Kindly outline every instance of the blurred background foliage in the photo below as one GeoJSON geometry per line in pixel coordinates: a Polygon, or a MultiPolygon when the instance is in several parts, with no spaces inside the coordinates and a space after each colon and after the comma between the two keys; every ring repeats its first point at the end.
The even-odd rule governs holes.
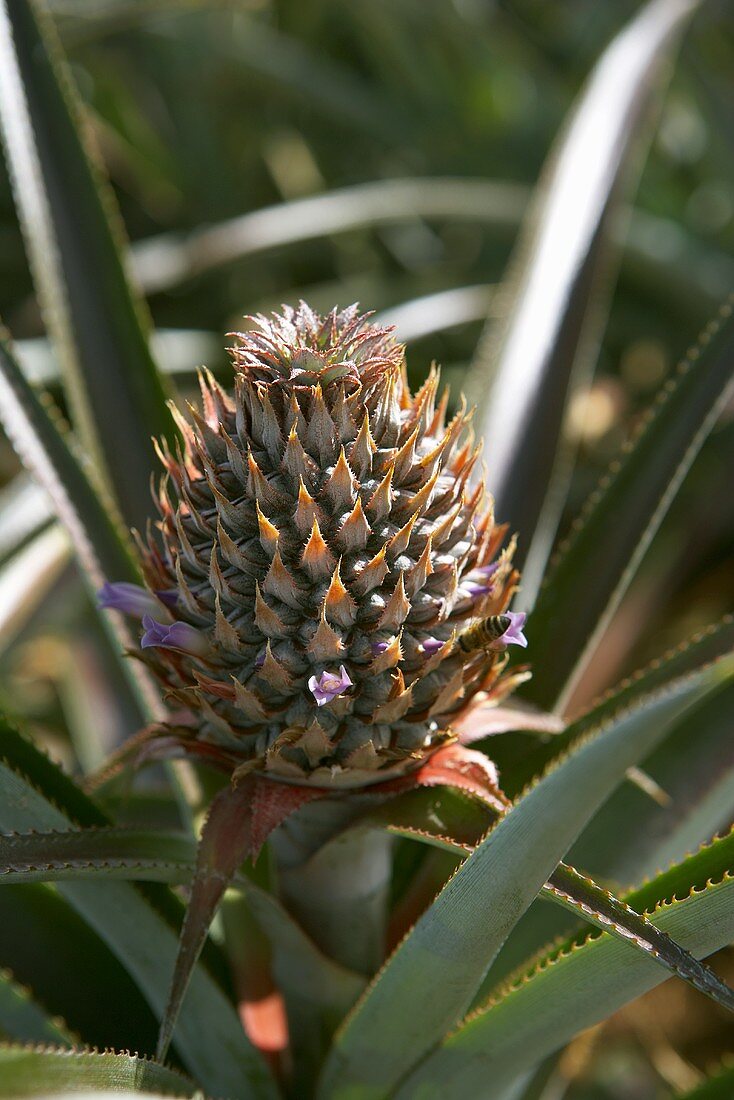
{"type": "MultiPolygon", "coordinates": [[[[599,4],[591,0],[229,0],[52,0],[51,11],[85,103],[96,146],[112,181],[156,328],[164,330],[163,359],[189,372],[204,360],[226,378],[223,334],[240,326],[241,316],[304,297],[319,310],[356,300],[396,322],[408,344],[412,381],[419,381],[433,358],[441,362],[455,398],[491,307],[491,289],[502,277],[532,186],[581,84],[604,46],[639,7],[634,3],[599,4]],[[245,214],[321,196],[317,205],[291,206],[248,221],[245,214]]],[[[572,400],[565,431],[579,450],[567,515],[574,514],[676,362],[734,284],[734,15],[730,3],[710,1],[697,17],[683,45],[631,213],[619,223],[622,262],[591,392],[572,400]]],[[[579,690],[579,703],[664,648],[731,609],[734,595],[734,510],[731,506],[734,422],[730,414],[707,443],[615,620],[603,667],[593,662],[579,690]]],[[[92,722],[110,748],[130,729],[108,701],[94,669],[109,659],[70,571],[30,619],[8,620],[0,645],[0,689],[10,712],[25,717],[58,755],[95,767],[84,731],[92,722]]],[[[544,1086],[543,1100],[653,1100],[694,1084],[701,1069],[731,1044],[715,1012],[685,989],[667,985],[576,1042],[544,1086]]],[[[0,311],[37,377],[47,378],[50,361],[5,170],[0,171],[0,311]]],[[[10,447],[0,449],[0,480],[9,483],[18,471],[10,447]]],[[[0,583],[0,618],[13,580],[0,583]]]]}

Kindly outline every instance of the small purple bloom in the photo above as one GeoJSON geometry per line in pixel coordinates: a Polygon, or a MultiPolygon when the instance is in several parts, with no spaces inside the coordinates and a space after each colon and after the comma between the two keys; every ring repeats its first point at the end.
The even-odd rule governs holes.
{"type": "Polygon", "coordinates": [[[461,587],[470,597],[475,598],[487,594],[490,590],[491,586],[476,581],[468,580],[463,580],[461,583],[461,587]]]}
{"type": "Polygon", "coordinates": [[[308,686],[314,696],[319,707],[324,705],[343,693],[353,684],[343,665],[341,665],[338,673],[323,671],[319,677],[311,676],[308,682],[308,686]]]}
{"type": "Polygon", "coordinates": [[[143,616],[142,623],[145,632],[141,640],[141,648],[158,647],[184,651],[196,656],[205,656],[209,652],[210,646],[206,638],[199,630],[183,622],[175,622],[171,624],[162,624],[147,614],[143,616]]]}
{"type": "Polygon", "coordinates": [[[389,647],[390,643],[383,641],[371,644],[371,649],[372,653],[376,656],[381,654],[385,652],[389,647]]]}
{"type": "Polygon", "coordinates": [[[527,647],[527,640],[523,632],[523,628],[527,617],[526,613],[518,612],[505,612],[506,617],[510,619],[510,623],[501,636],[496,640],[495,645],[502,647],[512,644],[518,645],[522,647],[527,647]]]}
{"type": "Polygon", "coordinates": [[[472,572],[480,575],[487,579],[494,575],[499,567],[500,562],[493,562],[493,563],[475,568],[472,572]]]}
{"type": "Polygon", "coordinates": [[[255,659],[254,666],[257,670],[258,669],[262,668],[265,662],[266,656],[266,651],[262,650],[255,659]]]}
{"type": "Polygon", "coordinates": [[[445,644],[445,642],[434,637],[429,637],[423,641],[422,646],[423,652],[429,655],[433,655],[441,649],[445,644]]]}
{"type": "Polygon", "coordinates": [[[175,608],[178,602],[178,592],[173,588],[172,590],[156,590],[155,594],[160,601],[165,606],[171,609],[175,608]]]}
{"type": "Polygon", "coordinates": [[[140,618],[146,615],[157,614],[160,610],[160,605],[154,596],[144,588],[136,584],[125,582],[106,582],[98,592],[98,607],[105,609],[113,609],[140,618]]]}

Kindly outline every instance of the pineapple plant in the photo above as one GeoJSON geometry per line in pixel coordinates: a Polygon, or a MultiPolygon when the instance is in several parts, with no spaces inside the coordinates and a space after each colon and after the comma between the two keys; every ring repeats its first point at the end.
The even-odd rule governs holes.
{"type": "MultiPolygon", "coordinates": [[[[508,644],[525,644],[522,613],[505,613],[517,581],[511,546],[500,550],[505,530],[494,522],[482,482],[469,483],[480,452],[467,435],[466,411],[445,423],[446,394],[438,404],[435,372],[414,398],[408,390],[402,350],[388,330],[371,324],[353,307],[321,318],[304,303],[237,337],[233,351],[235,382],[233,399],[209,376],[202,376],[202,412],[178,420],[185,448],[178,458],[162,448],[165,475],[158,494],[161,534],[141,550],[150,608],[142,617],[141,655],[166,692],[190,716],[190,737],[220,751],[238,778],[254,770],[272,780],[326,788],[363,787],[415,769],[451,738],[451,722],[480,691],[486,704],[507,692],[511,681],[503,672],[508,644]],[[472,641],[472,623],[491,618],[499,623],[489,645],[472,641]]],[[[104,591],[103,601],[136,613],[143,610],[145,595],[119,593],[113,582],[104,591]]]]}
{"type": "MultiPolygon", "coordinates": [[[[557,450],[566,391],[580,350],[613,198],[627,171],[654,88],[695,4],[652,2],[613,43],[591,79],[561,144],[505,288],[507,315],[490,333],[496,347],[489,399],[450,409],[436,368],[412,391],[401,333],[355,305],[319,312],[304,302],[250,318],[231,339],[229,375],[200,371],[200,400],[171,399],[149,352],[142,312],[124,272],[106,193],[81,129],[81,110],[45,13],[28,0],[4,0],[1,19],[0,80],[4,142],[39,292],[63,365],[72,434],[28,382],[9,337],[0,343],[0,418],[19,455],[48,495],[108,631],[108,686],[137,732],[74,779],[7,719],[0,719],[0,911],[15,953],[0,973],[0,1097],[102,1090],[182,1096],[360,1098],[535,1097],[558,1067],[558,1053],[579,1032],[674,973],[725,1013],[734,1009],[734,992],[706,958],[732,941],[733,834],[727,831],[728,774],[715,776],[693,733],[720,749],[732,690],[732,621],[725,617],[576,712],[568,701],[692,462],[731,392],[732,300],[709,323],[568,535],[547,561],[559,521],[557,450]],[[546,254],[563,225],[568,229],[549,281],[546,254]],[[668,810],[660,775],[690,800],[668,810]],[[607,128],[587,127],[601,101],[610,114],[607,128]],[[704,771],[708,781],[687,787],[685,771],[704,771]],[[85,997],[73,987],[83,965],[85,997]],[[599,194],[598,164],[609,172],[599,194]]],[[[34,536],[52,564],[68,549],[53,527],[34,536]]]]}

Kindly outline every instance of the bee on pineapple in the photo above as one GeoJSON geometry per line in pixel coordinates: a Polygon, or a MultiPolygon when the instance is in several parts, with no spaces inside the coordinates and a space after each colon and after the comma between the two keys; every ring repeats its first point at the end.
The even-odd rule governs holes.
{"type": "Polygon", "coordinates": [[[490,646],[505,634],[512,621],[510,615],[502,614],[489,617],[480,621],[462,633],[457,640],[459,647],[467,654],[490,646]]]}

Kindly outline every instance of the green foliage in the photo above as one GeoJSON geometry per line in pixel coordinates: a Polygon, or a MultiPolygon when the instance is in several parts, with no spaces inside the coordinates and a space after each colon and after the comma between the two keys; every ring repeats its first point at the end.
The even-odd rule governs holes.
{"type": "MultiPolygon", "coordinates": [[[[732,426],[714,434],[732,390],[731,257],[701,226],[716,208],[714,179],[731,171],[725,160],[661,168],[660,148],[690,147],[695,126],[680,108],[696,72],[716,112],[722,89],[685,51],[725,52],[714,14],[694,0],[650,0],[624,28],[610,6],[580,31],[570,6],[487,14],[466,4],[264,4],[251,11],[207,5],[54,2],[4,0],[0,9],[0,116],[11,184],[40,307],[38,318],[1,188],[0,228],[12,245],[0,267],[0,295],[16,341],[0,340],[0,421],[34,484],[18,474],[0,498],[0,703],[25,716],[32,738],[0,719],[0,1097],[112,1091],[180,1096],[405,1100],[460,1096],[515,1100],[529,1070],[674,972],[727,1009],[734,993],[702,960],[734,940],[731,711],[734,636],[727,569],[732,426]],[[157,764],[159,752],[197,748],[221,768],[222,746],[198,743],[139,663],[122,655],[138,641],[116,615],[111,652],[102,652],[80,589],[64,571],[69,542],[90,594],[104,582],[141,580],[125,529],[151,520],[152,434],[174,440],[165,375],[188,387],[200,353],[213,356],[238,314],[297,299],[304,287],[317,310],[357,297],[397,321],[416,380],[433,353],[478,401],[498,519],[516,526],[527,571],[516,604],[528,610],[529,680],[518,670],[518,702],[494,710],[496,739],[484,738],[480,709],[462,731],[476,747],[419,763],[411,778],[307,801],[302,787],[186,765],[176,775],[157,764]],[[681,346],[719,309],[679,367],[640,385],[627,353],[644,327],[681,346]],[[22,692],[28,652],[45,655],[43,630],[61,633],[65,690],[22,692]],[[130,268],[152,302],[163,374],[148,349],[148,319],[131,283],[117,203],[131,232],[130,268]],[[594,397],[622,393],[629,406],[593,447],[594,397]],[[699,173],[699,229],[683,226],[684,177],[699,173]],[[84,768],[118,747],[132,720],[142,735],[98,775],[84,768]],[[538,157],[589,72],[539,178],[538,157]],[[674,80],[670,112],[656,132],[666,80],[674,80]],[[178,831],[182,814],[196,819],[201,839],[178,831]],[[589,392],[597,352],[603,377],[589,392]],[[138,669],[131,688],[118,666],[138,669]],[[502,154],[502,179],[486,170],[502,154]],[[568,719],[558,728],[538,707],[568,719]],[[488,759],[501,761],[501,791],[488,759]]],[[[691,1092],[691,1100],[730,1095],[731,1069],[691,1092]]]]}

